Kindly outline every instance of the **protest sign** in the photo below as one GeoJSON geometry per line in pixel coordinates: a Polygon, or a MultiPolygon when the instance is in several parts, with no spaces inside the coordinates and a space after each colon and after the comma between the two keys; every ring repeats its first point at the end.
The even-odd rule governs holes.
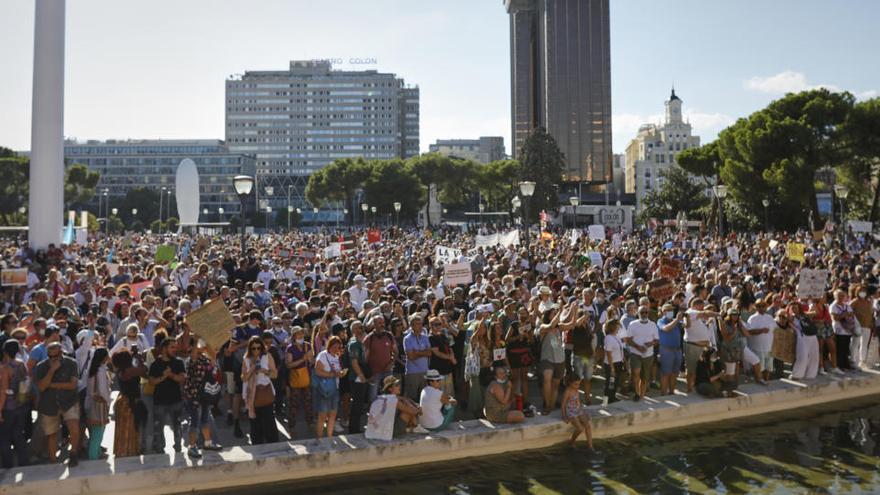
{"type": "Polygon", "coordinates": [[[77,245],[83,246],[88,243],[88,232],[87,228],[79,228],[75,230],[75,241],[77,245]]]}
{"type": "Polygon", "coordinates": [[[789,242],[786,247],[787,256],[791,261],[800,262],[804,262],[804,255],[805,245],[801,243],[789,242]]]}
{"type": "Polygon", "coordinates": [[[516,230],[512,230],[505,233],[499,234],[499,239],[498,243],[506,247],[510,245],[520,245],[519,232],[516,230]]]}
{"type": "Polygon", "coordinates": [[[479,235],[475,236],[475,248],[485,247],[484,248],[490,247],[494,247],[497,242],[497,235],[493,234],[488,235],[479,235]]]}
{"type": "Polygon", "coordinates": [[[675,287],[669,279],[661,278],[648,282],[649,289],[648,294],[650,298],[656,301],[664,302],[670,299],[675,294],[675,287]]]}
{"type": "Polygon", "coordinates": [[[595,224],[588,227],[588,234],[590,239],[600,241],[605,240],[605,226],[595,224]]]}
{"type": "Polygon", "coordinates": [[[823,240],[825,235],[825,231],[823,230],[817,230],[812,232],[812,237],[813,241],[818,242],[822,241],[823,240]]]}
{"type": "Polygon", "coordinates": [[[667,257],[661,257],[658,271],[660,276],[670,280],[674,280],[678,277],[682,270],[682,265],[681,261],[667,257]]]}
{"type": "Polygon", "coordinates": [[[774,240],[769,240],[768,245],[771,250],[775,250],[779,243],[777,240],[773,239],[774,240]]]}
{"type": "Polygon", "coordinates": [[[595,251],[591,251],[587,253],[589,258],[591,266],[601,267],[603,266],[603,262],[602,258],[601,253],[595,251]]]}
{"type": "Polygon", "coordinates": [[[867,233],[872,231],[873,225],[871,221],[849,220],[849,226],[852,231],[858,233],[867,233]]]}
{"type": "Polygon", "coordinates": [[[740,260],[738,247],[734,246],[730,246],[727,248],[727,252],[728,256],[732,263],[737,264],[740,260]]]}
{"type": "Polygon", "coordinates": [[[330,244],[324,248],[323,255],[324,259],[330,259],[335,258],[341,256],[341,243],[335,242],[330,244]]]}
{"type": "Polygon", "coordinates": [[[453,287],[460,284],[470,284],[472,281],[472,276],[470,263],[452,263],[444,265],[444,284],[448,287],[453,287]]]}
{"type": "Polygon", "coordinates": [[[872,249],[868,252],[868,256],[869,256],[875,261],[880,261],[880,250],[876,249],[872,249]]]}
{"type": "Polygon", "coordinates": [[[372,229],[367,232],[367,240],[368,244],[372,244],[376,243],[381,242],[381,232],[377,229],[372,229]]]}
{"type": "Polygon", "coordinates": [[[234,319],[222,299],[218,298],[210,301],[186,316],[185,320],[189,325],[192,332],[200,337],[214,349],[219,349],[224,343],[230,339],[230,333],[236,326],[234,319]]]}
{"type": "Polygon", "coordinates": [[[767,249],[770,245],[770,240],[768,239],[761,239],[759,245],[760,248],[763,249],[767,249]]]}
{"type": "Polygon", "coordinates": [[[462,253],[463,252],[459,249],[442,246],[437,246],[435,249],[435,261],[439,261],[445,264],[457,262],[462,253]]]}
{"type": "Polygon", "coordinates": [[[27,268],[10,268],[0,270],[0,281],[4,287],[25,286],[27,285],[28,272],[27,268]]]}
{"type": "Polygon", "coordinates": [[[795,352],[796,338],[793,330],[780,328],[776,327],[773,332],[773,340],[771,352],[773,357],[787,363],[793,363],[795,359],[795,352]]]}
{"type": "Polygon", "coordinates": [[[536,264],[535,269],[537,271],[540,273],[546,273],[550,271],[550,265],[547,263],[542,262],[536,264]]]}
{"type": "Polygon", "coordinates": [[[175,259],[176,251],[175,246],[165,244],[157,246],[154,259],[156,263],[163,264],[169,263],[175,259]]]}
{"type": "Polygon", "coordinates": [[[119,264],[117,263],[106,263],[106,265],[108,272],[111,277],[118,275],[119,271],[119,264]]]}
{"type": "Polygon", "coordinates": [[[828,271],[824,269],[804,269],[800,271],[797,289],[797,295],[801,298],[819,298],[824,296],[826,282],[828,275],[828,271]]]}
{"type": "Polygon", "coordinates": [[[493,361],[504,361],[506,358],[506,349],[502,347],[501,348],[497,348],[493,349],[493,361]]]}
{"type": "Polygon", "coordinates": [[[142,292],[146,289],[152,286],[152,281],[143,281],[138,283],[132,284],[130,285],[131,291],[131,295],[136,299],[140,299],[142,292]]]}
{"type": "Polygon", "coordinates": [[[570,231],[570,245],[574,247],[577,243],[579,239],[581,234],[580,230],[576,229],[574,229],[570,231]]]}

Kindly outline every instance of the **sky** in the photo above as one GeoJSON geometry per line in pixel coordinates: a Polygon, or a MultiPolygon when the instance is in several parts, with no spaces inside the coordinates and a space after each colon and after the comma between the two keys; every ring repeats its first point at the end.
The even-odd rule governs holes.
{"type": "MultiPolygon", "coordinates": [[[[509,23],[502,0],[67,0],[65,135],[77,139],[224,138],[224,81],[229,75],[252,70],[284,70],[293,59],[336,59],[344,62],[340,68],[390,71],[421,88],[421,147],[425,152],[434,140],[501,134],[510,154],[509,23]],[[351,59],[376,60],[372,65],[350,64],[351,59]]],[[[880,15],[880,2],[869,0],[611,0],[611,46],[613,149],[621,153],[642,123],[660,121],[672,84],[684,102],[684,113],[704,143],[713,140],[721,129],[786,93],[820,86],[849,91],[864,100],[880,93],[880,59],[875,24],[880,15]]],[[[34,0],[0,0],[0,145],[23,151],[30,147],[34,0]]]]}

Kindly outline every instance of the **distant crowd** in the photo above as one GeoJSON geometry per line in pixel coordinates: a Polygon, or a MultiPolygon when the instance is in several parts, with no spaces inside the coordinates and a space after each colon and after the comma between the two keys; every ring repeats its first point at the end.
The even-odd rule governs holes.
{"type": "Polygon", "coordinates": [[[2,270],[24,275],[0,288],[0,454],[4,468],[62,461],[75,468],[80,458],[105,459],[105,429],[112,427],[113,457],[166,452],[166,430],[172,430],[173,449],[197,460],[208,450],[220,450],[217,429],[224,421],[236,438],[256,444],[345,433],[383,439],[442,430],[456,420],[481,418],[493,423],[520,423],[535,415],[558,414],[572,426],[572,444],[582,435],[592,449],[589,404],[604,403],[691,392],[708,397],[734,396],[743,381],[812,380],[820,374],[854,374],[880,360],[876,338],[880,311],[880,253],[871,234],[733,233],[725,238],[668,230],[633,232],[547,229],[525,241],[518,232],[483,228],[479,231],[391,229],[351,234],[297,232],[248,237],[242,252],[238,236],[130,235],[92,238],[87,245],[55,246],[35,253],[22,241],[2,241],[2,270]],[[219,342],[192,328],[187,315],[221,300],[236,324],[219,342]]]}

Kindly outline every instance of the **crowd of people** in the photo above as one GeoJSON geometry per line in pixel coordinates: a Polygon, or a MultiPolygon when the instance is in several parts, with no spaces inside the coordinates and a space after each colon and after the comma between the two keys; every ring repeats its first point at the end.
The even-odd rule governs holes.
{"type": "Polygon", "coordinates": [[[1,242],[3,270],[26,269],[25,285],[3,286],[0,295],[0,452],[4,468],[66,459],[73,468],[81,457],[104,458],[104,431],[112,421],[112,455],[119,457],[165,452],[166,429],[173,431],[173,449],[195,459],[206,450],[220,450],[215,421],[227,422],[235,436],[256,445],[281,438],[328,437],[342,433],[384,438],[442,430],[458,419],[480,418],[493,423],[518,423],[557,410],[572,427],[572,444],[581,434],[593,448],[588,405],[679,393],[732,397],[743,380],[763,384],[775,379],[812,380],[819,374],[853,374],[876,363],[880,264],[871,235],[816,236],[812,233],[734,233],[724,239],[696,232],[663,231],[605,232],[603,236],[550,229],[521,244],[486,243],[490,230],[483,231],[391,229],[369,233],[298,232],[248,237],[243,252],[236,236],[138,235],[92,238],[87,245],[59,246],[35,252],[19,239],[1,242]],[[216,350],[190,326],[186,316],[215,300],[222,300],[237,324],[216,350]],[[803,270],[818,271],[822,276],[818,294],[801,287],[803,270]],[[470,282],[448,283],[448,266],[470,267],[470,282]],[[157,247],[170,244],[178,254],[173,260],[156,260],[157,247]],[[776,347],[789,344],[790,360],[776,347]],[[592,393],[593,382],[601,383],[601,393],[592,393]],[[804,248],[792,254],[792,242],[804,248]]]}

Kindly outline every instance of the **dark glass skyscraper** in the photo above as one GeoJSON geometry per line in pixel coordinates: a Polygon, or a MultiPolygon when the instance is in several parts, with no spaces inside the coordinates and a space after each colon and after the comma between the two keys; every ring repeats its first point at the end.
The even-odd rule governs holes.
{"type": "Polygon", "coordinates": [[[555,139],[566,158],[565,180],[572,181],[612,181],[612,159],[609,0],[505,0],[505,6],[510,16],[511,58],[512,135],[514,157],[531,131],[542,125],[555,139]]]}

